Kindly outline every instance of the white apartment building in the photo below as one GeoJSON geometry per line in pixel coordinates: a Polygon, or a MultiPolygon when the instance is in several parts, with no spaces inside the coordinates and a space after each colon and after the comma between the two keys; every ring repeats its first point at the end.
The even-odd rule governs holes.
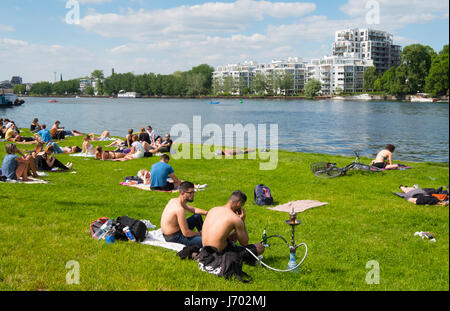
{"type": "Polygon", "coordinates": [[[320,81],[322,86],[321,93],[324,94],[333,94],[339,91],[344,92],[363,92],[364,73],[367,67],[373,66],[372,60],[367,60],[354,57],[326,56],[320,59],[313,59],[306,67],[306,82],[315,79],[320,81]]]}
{"type": "Polygon", "coordinates": [[[332,55],[336,56],[360,58],[367,60],[372,60],[374,65],[379,72],[384,72],[392,66],[396,66],[400,64],[400,60],[401,46],[393,44],[393,35],[386,32],[372,29],[366,29],[354,28],[352,29],[339,30],[335,32],[335,41],[332,48],[332,55]]]}
{"type": "Polygon", "coordinates": [[[246,87],[250,90],[252,86],[252,79],[258,74],[265,75],[268,86],[275,94],[288,93],[294,93],[301,92],[304,87],[306,76],[306,63],[297,57],[293,57],[286,60],[272,60],[272,62],[267,64],[258,64],[252,61],[246,62],[242,64],[230,64],[226,66],[219,66],[213,73],[213,80],[216,85],[223,86],[224,82],[227,77],[232,77],[234,86],[233,94],[239,94],[242,90],[242,88],[246,87]],[[289,74],[292,78],[292,86],[286,90],[282,90],[274,85],[274,81],[275,77],[284,75],[289,74]]]}

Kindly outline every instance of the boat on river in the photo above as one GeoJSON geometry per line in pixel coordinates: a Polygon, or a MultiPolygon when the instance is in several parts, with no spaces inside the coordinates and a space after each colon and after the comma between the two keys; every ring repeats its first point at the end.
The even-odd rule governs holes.
{"type": "Polygon", "coordinates": [[[48,100],[49,103],[58,103],[59,101],[55,99],[51,99],[53,100],[48,100]]]}
{"type": "Polygon", "coordinates": [[[418,93],[417,95],[412,95],[410,98],[410,102],[416,102],[429,103],[436,102],[439,100],[436,98],[426,97],[426,94],[422,93],[418,93]]]}
{"type": "Polygon", "coordinates": [[[118,98],[138,98],[142,96],[139,93],[135,92],[127,92],[121,89],[117,95],[118,98]]]}
{"type": "Polygon", "coordinates": [[[221,102],[209,102],[209,104],[219,104],[221,102]]]}
{"type": "Polygon", "coordinates": [[[0,94],[0,106],[18,106],[22,105],[25,101],[21,98],[19,98],[16,94],[10,93],[2,93],[4,94],[0,94]]]}

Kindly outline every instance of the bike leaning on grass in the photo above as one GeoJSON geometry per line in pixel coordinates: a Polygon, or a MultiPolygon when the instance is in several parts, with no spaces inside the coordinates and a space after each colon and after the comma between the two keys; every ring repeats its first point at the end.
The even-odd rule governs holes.
{"type": "Polygon", "coordinates": [[[318,177],[323,178],[331,178],[345,175],[347,171],[352,170],[361,170],[366,171],[377,172],[382,171],[382,169],[369,165],[358,162],[359,160],[359,155],[357,151],[353,150],[356,156],[355,160],[343,168],[339,168],[336,163],[324,162],[318,162],[311,164],[310,168],[313,174],[318,177]]]}

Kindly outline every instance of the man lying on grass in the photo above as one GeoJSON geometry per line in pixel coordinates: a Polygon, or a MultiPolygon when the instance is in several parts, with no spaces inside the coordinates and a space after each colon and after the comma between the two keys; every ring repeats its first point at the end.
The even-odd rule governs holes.
{"type": "Polygon", "coordinates": [[[206,215],[209,213],[204,210],[190,206],[186,203],[194,201],[195,190],[194,186],[191,182],[185,181],[180,184],[180,194],[178,198],[171,199],[166,206],[162,214],[161,221],[161,229],[164,237],[167,242],[173,242],[182,244],[187,246],[192,245],[196,245],[202,248],[202,232],[203,220],[201,215],[206,215]],[[194,214],[194,215],[186,219],[186,210],[194,214]],[[192,230],[197,227],[197,232],[192,230]]]}

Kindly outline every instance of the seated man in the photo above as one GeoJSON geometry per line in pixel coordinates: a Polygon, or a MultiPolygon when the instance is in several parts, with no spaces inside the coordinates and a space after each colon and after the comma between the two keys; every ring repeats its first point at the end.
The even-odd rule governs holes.
{"type": "Polygon", "coordinates": [[[52,138],[50,132],[47,128],[46,130],[46,125],[44,124],[41,125],[41,130],[34,134],[35,139],[38,141],[46,142],[47,143],[52,141],[52,138]]]}
{"type": "Polygon", "coordinates": [[[150,153],[154,154],[159,153],[170,152],[170,149],[173,143],[173,142],[170,138],[170,134],[166,134],[164,138],[164,140],[162,140],[160,145],[153,149],[149,150],[150,153]]]}
{"type": "Polygon", "coordinates": [[[170,191],[176,188],[181,184],[180,180],[176,177],[172,168],[168,163],[170,159],[169,155],[163,154],[160,161],[152,165],[150,173],[151,175],[151,185],[150,183],[151,190],[155,190],[170,191]],[[168,182],[167,180],[170,176],[173,182],[168,182]]]}
{"type": "Polygon", "coordinates": [[[171,199],[166,206],[162,214],[161,221],[161,228],[164,238],[168,242],[172,242],[187,245],[195,245],[202,248],[202,236],[201,232],[203,223],[202,215],[207,215],[207,211],[187,205],[188,202],[193,202],[195,193],[194,184],[186,181],[180,184],[180,194],[178,198],[171,199]],[[194,214],[194,215],[186,219],[186,210],[194,214]],[[198,232],[192,230],[196,227],[198,232]]]}
{"type": "Polygon", "coordinates": [[[209,246],[220,256],[227,252],[234,252],[241,253],[244,260],[248,263],[254,263],[256,260],[245,248],[251,251],[254,255],[258,256],[264,252],[264,246],[260,243],[248,245],[249,239],[245,224],[245,211],[243,207],[247,199],[245,193],[237,190],[233,192],[225,206],[215,207],[209,211],[204,223],[202,231],[202,237],[203,247],[209,246]],[[233,243],[237,240],[241,246],[237,246],[233,243]]]}

